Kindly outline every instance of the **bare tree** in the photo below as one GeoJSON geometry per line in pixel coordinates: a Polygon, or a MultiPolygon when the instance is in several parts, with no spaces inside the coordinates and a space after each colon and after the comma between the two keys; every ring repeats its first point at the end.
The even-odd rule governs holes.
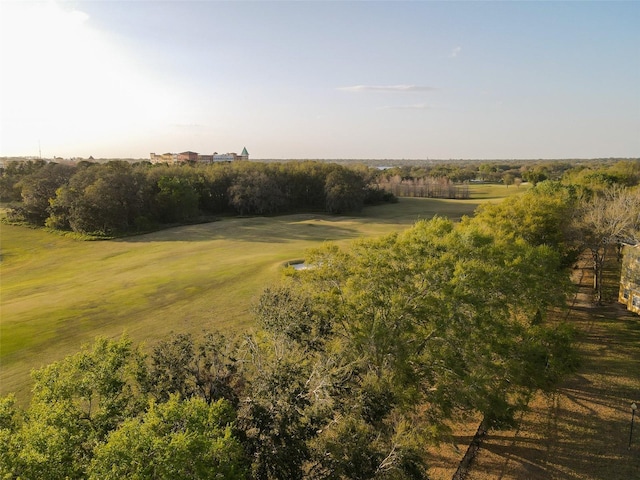
{"type": "Polygon", "coordinates": [[[630,190],[615,184],[606,190],[583,203],[576,219],[580,228],[585,248],[591,252],[593,260],[594,276],[594,287],[597,303],[602,303],[602,275],[607,253],[610,246],[618,247],[624,243],[636,244],[640,239],[640,189],[630,190]]]}

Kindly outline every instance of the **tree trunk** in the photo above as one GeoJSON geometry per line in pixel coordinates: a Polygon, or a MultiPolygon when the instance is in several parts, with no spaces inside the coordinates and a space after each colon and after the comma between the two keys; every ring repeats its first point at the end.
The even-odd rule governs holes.
{"type": "Polygon", "coordinates": [[[595,299],[597,304],[601,305],[603,300],[602,291],[602,279],[605,260],[606,254],[606,246],[601,249],[592,250],[593,254],[594,270],[594,285],[595,299]]]}
{"type": "Polygon", "coordinates": [[[466,478],[472,463],[475,458],[480,447],[489,430],[489,423],[486,418],[483,418],[465,454],[451,480],[463,480],[466,478]]]}

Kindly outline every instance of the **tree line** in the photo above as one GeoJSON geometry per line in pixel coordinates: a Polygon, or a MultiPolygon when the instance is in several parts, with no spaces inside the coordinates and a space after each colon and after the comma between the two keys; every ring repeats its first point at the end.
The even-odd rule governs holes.
{"type": "Polygon", "coordinates": [[[512,185],[527,181],[534,185],[546,180],[560,181],[591,191],[616,185],[631,187],[640,183],[640,162],[627,160],[587,162],[456,162],[394,167],[382,170],[362,165],[350,166],[314,161],[275,163],[245,162],[211,165],[153,166],[148,162],[111,161],[103,163],[81,161],[75,165],[37,160],[22,162],[10,162],[0,171],[0,202],[21,202],[10,207],[10,220],[81,233],[107,236],[151,230],[162,225],[181,223],[222,214],[267,215],[309,210],[333,213],[358,212],[364,205],[393,201],[399,196],[416,196],[458,198],[469,198],[468,180],[479,180],[512,185]]]}
{"type": "Polygon", "coordinates": [[[469,199],[470,195],[468,182],[460,183],[455,183],[445,177],[430,177],[408,178],[404,179],[399,175],[390,176],[386,175],[380,175],[377,180],[377,186],[387,192],[391,193],[397,197],[443,198],[454,199],[469,199]]]}
{"type": "Polygon", "coordinates": [[[534,185],[546,180],[557,181],[583,185],[617,184],[627,186],[634,186],[640,184],[640,161],[636,159],[599,159],[595,160],[566,160],[546,161],[542,160],[512,161],[439,161],[425,162],[415,161],[385,169],[379,176],[383,182],[399,183],[397,179],[405,181],[429,180],[433,182],[440,180],[446,180],[454,184],[461,184],[472,181],[480,181],[494,183],[501,183],[508,186],[528,182],[534,185]]]}
{"type": "Polygon", "coordinates": [[[251,215],[268,215],[299,211],[319,211],[331,213],[359,212],[364,205],[395,201],[397,196],[414,196],[468,198],[469,190],[466,182],[473,179],[503,183],[507,186],[525,181],[536,184],[549,179],[576,186],[589,194],[614,185],[629,187],[640,184],[640,162],[622,160],[585,163],[558,162],[524,163],[467,163],[393,167],[385,170],[360,165],[350,166],[314,161],[275,163],[245,162],[208,165],[152,165],[148,162],[111,161],[104,163],[82,161],[74,165],[41,161],[10,162],[2,170],[0,177],[0,201],[15,202],[9,210],[9,220],[85,234],[108,236],[148,231],[166,225],[196,221],[226,214],[251,215]]]}
{"type": "Polygon", "coordinates": [[[360,211],[364,205],[393,200],[393,195],[380,190],[371,182],[372,170],[365,167],[350,167],[320,162],[263,163],[251,162],[237,162],[225,164],[172,166],[143,163],[133,164],[123,161],[112,161],[105,163],[83,162],[73,165],[39,162],[12,165],[2,173],[4,201],[21,201],[10,210],[10,219],[61,230],[71,230],[78,233],[108,236],[147,230],[163,225],[192,221],[199,218],[226,214],[249,215],[269,215],[297,211],[320,211],[335,214],[360,211]]]}

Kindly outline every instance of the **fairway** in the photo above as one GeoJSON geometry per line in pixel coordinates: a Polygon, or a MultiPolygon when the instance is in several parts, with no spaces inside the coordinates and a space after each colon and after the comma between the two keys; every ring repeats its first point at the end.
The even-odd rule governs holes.
{"type": "Polygon", "coordinates": [[[78,350],[82,344],[90,342],[98,335],[117,337],[125,333],[135,342],[146,342],[149,346],[172,331],[198,334],[206,330],[238,331],[252,327],[251,305],[264,288],[282,278],[282,264],[289,260],[304,258],[306,250],[327,241],[344,244],[358,237],[369,237],[402,230],[416,221],[437,214],[455,219],[472,214],[478,203],[516,193],[516,188],[474,185],[476,200],[401,199],[400,203],[366,208],[359,216],[333,216],[317,214],[302,214],[273,217],[228,218],[212,223],[174,228],[150,234],[109,241],[81,241],[45,231],[6,225],[1,226],[2,254],[0,348],[0,393],[16,392],[20,399],[26,399],[30,386],[29,372],[78,350]]]}

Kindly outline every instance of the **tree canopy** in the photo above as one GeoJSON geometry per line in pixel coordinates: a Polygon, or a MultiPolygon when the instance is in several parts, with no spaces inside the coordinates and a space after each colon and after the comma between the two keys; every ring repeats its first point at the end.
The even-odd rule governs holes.
{"type": "Polygon", "coordinates": [[[123,161],[111,161],[104,163],[82,162],[75,166],[51,163],[26,164],[21,169],[14,166],[3,174],[2,181],[13,190],[13,196],[7,194],[8,199],[17,199],[18,193],[23,203],[12,207],[11,218],[36,225],[100,236],[112,236],[143,231],[163,225],[188,222],[223,214],[268,215],[304,210],[319,211],[338,214],[360,211],[365,203],[371,204],[394,200],[392,194],[383,194],[373,180],[374,175],[368,167],[358,168],[320,162],[263,163],[250,162],[204,165],[153,165],[146,163],[133,164],[123,161]]]}

